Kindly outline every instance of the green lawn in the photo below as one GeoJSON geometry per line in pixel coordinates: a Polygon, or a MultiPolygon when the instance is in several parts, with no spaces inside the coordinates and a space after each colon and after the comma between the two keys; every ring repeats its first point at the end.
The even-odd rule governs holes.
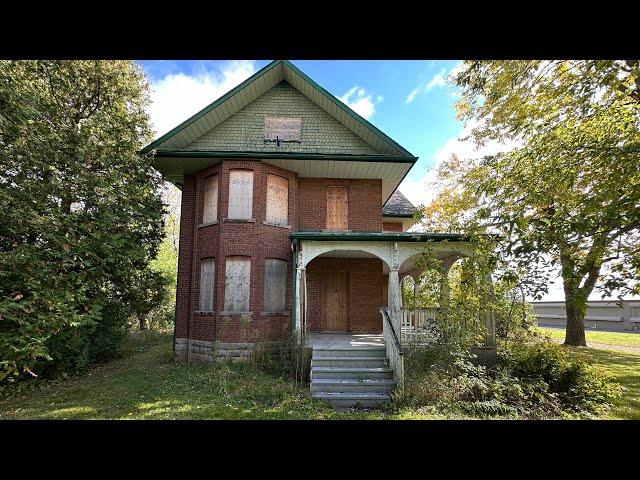
{"type": "MultiPolygon", "coordinates": [[[[338,412],[310,397],[308,386],[295,384],[265,373],[249,365],[231,364],[184,365],[172,362],[171,335],[146,333],[133,335],[128,342],[122,358],[93,368],[89,372],[70,379],[43,383],[39,386],[25,389],[24,393],[0,401],[0,419],[287,419],[421,419],[464,418],[459,416],[444,415],[427,408],[418,409],[405,407],[398,409],[338,412]]],[[[588,356],[592,362],[601,366],[627,389],[606,418],[629,418],[640,419],[640,355],[589,349],[577,349],[576,354],[588,356]]]]}
{"type": "MultiPolygon", "coordinates": [[[[607,332],[601,331],[593,331],[587,330],[586,335],[587,345],[594,343],[606,345],[620,346],[638,348],[640,349],[640,333],[607,332]]],[[[554,339],[564,340],[565,336],[565,332],[564,328],[551,328],[539,327],[540,331],[554,339]]]]}

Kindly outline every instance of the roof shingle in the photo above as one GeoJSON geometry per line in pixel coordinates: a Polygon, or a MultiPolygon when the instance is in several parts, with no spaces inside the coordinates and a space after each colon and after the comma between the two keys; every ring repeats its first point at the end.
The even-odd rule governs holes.
{"type": "Polygon", "coordinates": [[[395,190],[382,209],[382,216],[403,217],[412,217],[416,208],[399,190],[395,190]]]}

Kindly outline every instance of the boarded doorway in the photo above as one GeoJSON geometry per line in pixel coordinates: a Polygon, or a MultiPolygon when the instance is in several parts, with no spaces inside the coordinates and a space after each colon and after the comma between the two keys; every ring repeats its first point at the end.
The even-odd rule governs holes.
{"type": "Polygon", "coordinates": [[[331,186],[327,188],[326,230],[348,230],[348,191],[346,187],[338,186],[331,186]]]}
{"type": "Polygon", "coordinates": [[[322,301],[323,307],[322,330],[328,332],[349,332],[348,311],[348,272],[344,271],[325,271],[323,276],[322,301]]]}

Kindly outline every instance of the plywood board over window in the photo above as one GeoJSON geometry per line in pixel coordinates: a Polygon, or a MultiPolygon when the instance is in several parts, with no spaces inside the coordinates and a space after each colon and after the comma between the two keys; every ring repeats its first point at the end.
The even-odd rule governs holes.
{"type": "Polygon", "coordinates": [[[229,256],[226,260],[225,288],[224,311],[240,313],[249,311],[250,272],[251,266],[251,261],[250,257],[238,256],[229,256]]]}
{"type": "Polygon", "coordinates": [[[289,183],[288,179],[274,175],[267,175],[267,194],[266,217],[266,222],[271,224],[285,226],[288,224],[288,187],[289,183]]]}
{"type": "Polygon", "coordinates": [[[265,259],[264,290],[264,303],[263,307],[265,312],[274,313],[286,311],[286,287],[287,261],[276,259],[265,259]]]}
{"type": "Polygon", "coordinates": [[[348,191],[346,187],[342,186],[328,186],[327,191],[326,230],[348,230],[348,191]]]}
{"type": "Polygon", "coordinates": [[[229,191],[228,219],[243,219],[247,220],[252,219],[253,189],[253,171],[247,170],[230,170],[229,191]]]}
{"type": "Polygon", "coordinates": [[[219,219],[217,218],[218,202],[218,187],[219,183],[217,174],[205,177],[204,184],[204,204],[202,224],[215,222],[219,219]]]}
{"type": "Polygon", "coordinates": [[[199,311],[208,312],[213,311],[214,301],[215,269],[215,262],[213,258],[206,258],[201,261],[200,278],[200,284],[199,307],[199,311]]]}

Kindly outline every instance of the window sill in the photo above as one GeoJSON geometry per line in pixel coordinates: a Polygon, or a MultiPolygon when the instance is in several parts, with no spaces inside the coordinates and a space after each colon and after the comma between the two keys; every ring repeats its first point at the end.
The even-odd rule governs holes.
{"type": "Polygon", "coordinates": [[[195,315],[198,316],[213,316],[215,315],[215,311],[195,311],[195,315]]]}
{"type": "Polygon", "coordinates": [[[256,220],[254,219],[237,219],[229,218],[225,218],[224,217],[223,222],[228,223],[255,223],[256,220]]]}
{"type": "Polygon", "coordinates": [[[216,225],[219,223],[216,219],[216,221],[209,222],[198,225],[198,229],[214,225],[216,225]]]}
{"type": "Polygon", "coordinates": [[[281,228],[286,229],[290,229],[292,228],[291,225],[284,225],[276,224],[265,221],[261,222],[265,225],[281,228]]]}
{"type": "Polygon", "coordinates": [[[352,232],[352,230],[351,229],[341,230],[335,230],[323,229],[322,232],[325,233],[329,233],[334,232],[339,233],[348,232],[352,232]]]}
{"type": "Polygon", "coordinates": [[[254,312],[250,311],[242,312],[237,312],[223,311],[219,313],[221,314],[219,315],[226,316],[238,316],[247,315],[252,316],[254,312]]]}
{"type": "Polygon", "coordinates": [[[261,316],[289,316],[291,312],[287,311],[282,311],[284,312],[261,312],[261,316]]]}

